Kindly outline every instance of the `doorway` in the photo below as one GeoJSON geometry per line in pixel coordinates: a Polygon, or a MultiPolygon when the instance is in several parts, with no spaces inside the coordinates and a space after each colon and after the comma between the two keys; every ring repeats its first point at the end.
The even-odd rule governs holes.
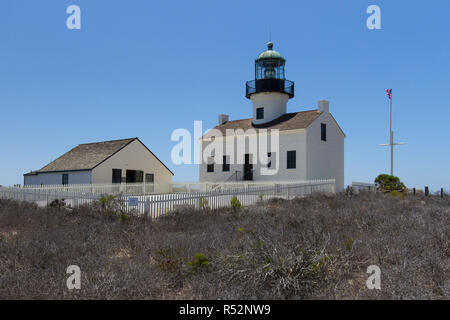
{"type": "Polygon", "coordinates": [[[245,159],[244,168],[243,173],[244,171],[244,180],[249,181],[249,180],[253,180],[253,165],[250,160],[250,154],[245,154],[245,159]]]}

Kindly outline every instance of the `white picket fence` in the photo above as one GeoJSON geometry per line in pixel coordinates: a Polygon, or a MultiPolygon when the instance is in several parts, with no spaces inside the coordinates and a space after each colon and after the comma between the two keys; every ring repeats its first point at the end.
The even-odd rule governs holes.
{"type": "Polygon", "coordinates": [[[27,185],[23,186],[23,189],[30,190],[52,191],[59,192],[65,192],[88,193],[93,194],[116,195],[122,194],[123,195],[139,195],[150,194],[167,193],[172,192],[173,187],[172,184],[166,183],[120,183],[116,184],[86,184],[54,185],[27,185]]]}
{"type": "MultiPolygon", "coordinates": [[[[60,185],[29,185],[23,186],[23,189],[45,192],[49,191],[54,192],[64,192],[97,194],[110,195],[147,195],[158,194],[181,193],[206,192],[213,191],[222,191],[233,190],[237,188],[247,188],[250,186],[268,186],[295,184],[299,182],[297,181],[263,182],[243,181],[238,182],[184,182],[162,183],[130,183],[108,184],[82,184],[60,185]]],[[[321,183],[328,180],[309,180],[304,183],[321,183]]]]}
{"type": "MultiPolygon", "coordinates": [[[[280,183],[245,183],[234,183],[218,184],[214,187],[210,186],[207,191],[197,191],[146,195],[119,195],[115,198],[121,202],[122,210],[131,214],[143,215],[154,218],[160,217],[184,207],[196,209],[203,208],[215,209],[225,207],[230,207],[232,198],[236,197],[243,206],[253,205],[260,201],[265,201],[274,198],[290,199],[310,195],[314,193],[324,193],[331,194],[335,193],[335,179],[280,183]]],[[[0,198],[15,199],[14,200],[35,202],[39,205],[46,206],[56,199],[63,199],[68,206],[77,207],[81,205],[89,204],[100,199],[100,194],[91,192],[82,192],[55,190],[43,188],[38,189],[28,188],[12,188],[0,187],[0,198]]]]}
{"type": "Polygon", "coordinates": [[[261,201],[265,201],[274,198],[281,198],[289,200],[295,197],[303,197],[314,193],[335,194],[335,179],[331,180],[309,181],[285,184],[259,185],[253,184],[242,187],[231,188],[215,191],[183,193],[177,193],[157,195],[141,196],[122,196],[123,208],[126,212],[145,215],[154,218],[163,216],[178,209],[187,208],[198,209],[202,208],[215,209],[227,207],[231,207],[231,201],[233,197],[237,198],[243,206],[253,205],[261,201]]]}
{"type": "Polygon", "coordinates": [[[85,205],[90,204],[100,198],[99,194],[84,192],[62,191],[39,189],[31,189],[12,187],[0,187],[0,199],[11,199],[21,201],[34,202],[40,206],[48,206],[53,201],[57,199],[62,200],[70,207],[77,207],[81,205],[85,205]]]}

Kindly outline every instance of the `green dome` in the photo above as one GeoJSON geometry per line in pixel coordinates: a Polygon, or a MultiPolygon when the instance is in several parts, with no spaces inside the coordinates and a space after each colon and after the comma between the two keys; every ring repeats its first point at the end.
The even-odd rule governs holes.
{"type": "Polygon", "coordinates": [[[280,53],[274,50],[273,49],[273,44],[274,43],[270,42],[268,44],[268,49],[260,54],[256,60],[256,61],[268,59],[278,59],[284,61],[286,60],[281,56],[281,54],[280,53]]]}

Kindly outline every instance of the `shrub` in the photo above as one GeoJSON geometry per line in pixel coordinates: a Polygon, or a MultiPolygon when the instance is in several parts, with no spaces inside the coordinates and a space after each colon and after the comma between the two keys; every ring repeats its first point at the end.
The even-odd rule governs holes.
{"type": "Polygon", "coordinates": [[[113,201],[115,197],[112,195],[104,195],[102,194],[99,199],[100,204],[102,208],[106,210],[108,207],[113,201]]]}
{"type": "Polygon", "coordinates": [[[52,201],[49,205],[49,207],[60,208],[60,207],[64,207],[66,206],[65,199],[56,199],[52,201]]]}
{"type": "Polygon", "coordinates": [[[347,238],[344,242],[345,248],[350,251],[351,250],[353,246],[354,240],[352,237],[347,238]]]}
{"type": "Polygon", "coordinates": [[[234,196],[231,201],[231,206],[234,210],[239,209],[243,208],[242,207],[242,205],[238,198],[235,196],[234,196]]]}
{"type": "Polygon", "coordinates": [[[203,268],[207,266],[209,262],[205,256],[201,253],[196,253],[193,260],[188,262],[187,264],[190,266],[192,272],[194,272],[198,270],[199,268],[203,268]]]}
{"type": "Polygon", "coordinates": [[[121,222],[125,222],[129,220],[129,216],[127,214],[123,213],[121,214],[120,215],[120,220],[121,222]]]}
{"type": "Polygon", "coordinates": [[[207,208],[209,203],[207,199],[205,198],[201,198],[200,201],[200,206],[202,209],[206,209],[207,208]]]}
{"type": "Polygon", "coordinates": [[[381,174],[376,177],[375,182],[380,189],[385,192],[396,191],[400,192],[404,192],[406,189],[405,185],[402,183],[398,177],[389,175],[387,174],[381,174]]]}
{"type": "Polygon", "coordinates": [[[174,250],[169,248],[158,248],[152,256],[155,262],[156,267],[160,270],[165,271],[172,273],[180,270],[181,265],[182,265],[181,261],[177,256],[181,253],[179,252],[174,252],[174,250]]]}
{"type": "Polygon", "coordinates": [[[394,190],[395,191],[391,191],[390,194],[391,195],[395,197],[399,196],[402,199],[404,199],[405,195],[403,192],[401,192],[394,190]]]}

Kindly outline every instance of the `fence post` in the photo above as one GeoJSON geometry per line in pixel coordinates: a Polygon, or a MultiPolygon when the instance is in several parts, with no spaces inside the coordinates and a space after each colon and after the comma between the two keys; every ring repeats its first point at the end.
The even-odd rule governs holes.
{"type": "Polygon", "coordinates": [[[147,197],[144,203],[144,217],[147,218],[150,212],[150,201],[148,197],[147,197]]]}
{"type": "Polygon", "coordinates": [[[428,186],[425,186],[425,196],[428,196],[429,194],[429,190],[428,186]]]}

